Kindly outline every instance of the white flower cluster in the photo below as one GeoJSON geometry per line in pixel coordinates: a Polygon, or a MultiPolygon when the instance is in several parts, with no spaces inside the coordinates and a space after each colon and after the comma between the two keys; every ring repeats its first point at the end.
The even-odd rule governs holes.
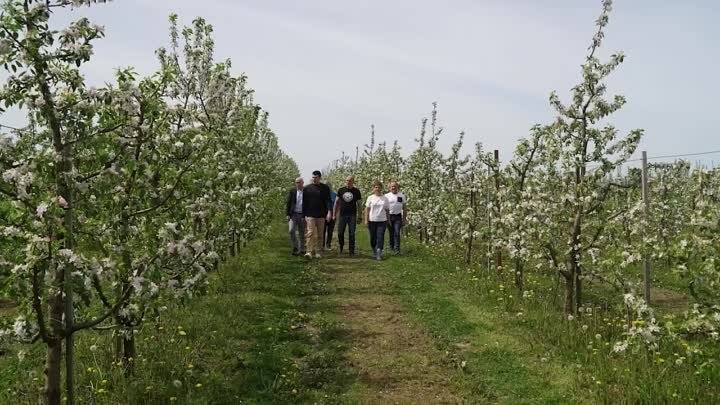
{"type": "Polygon", "coordinates": [[[616,343],[613,350],[617,353],[623,352],[633,345],[639,345],[654,351],[659,348],[658,340],[662,334],[663,330],[657,322],[652,309],[648,307],[645,301],[631,293],[624,294],[624,301],[629,315],[633,316],[629,326],[624,333],[625,339],[616,343]]]}
{"type": "MultiPolygon", "coordinates": [[[[157,73],[142,79],[132,68],[118,69],[115,83],[96,88],[86,86],[79,66],[91,58],[93,41],[104,34],[103,28],[83,18],[58,31],[53,24],[39,24],[29,33],[23,17],[39,22],[50,16],[46,2],[31,2],[32,10],[4,16],[18,21],[9,28],[21,44],[29,37],[40,38],[38,53],[48,60],[38,61],[34,53],[16,51],[14,42],[0,39],[0,61],[12,54],[13,63],[5,64],[5,84],[0,90],[0,106],[22,106],[33,119],[31,126],[0,135],[0,210],[0,242],[14,245],[0,260],[0,279],[6,280],[22,315],[2,336],[26,341],[40,330],[31,303],[42,302],[44,322],[49,334],[63,336],[65,327],[47,320],[63,318],[64,305],[47,305],[51,300],[63,304],[68,281],[83,299],[74,301],[77,324],[85,326],[104,320],[120,323],[120,332],[130,339],[140,331],[145,315],[207,287],[207,276],[228,255],[268,225],[268,212],[280,211],[283,191],[299,173],[296,164],[280,149],[265,112],[252,102],[252,89],[245,87],[245,78],[233,76],[228,62],[215,63],[210,27],[200,18],[182,36],[186,44],[178,44],[179,28],[171,27],[172,48],[159,54],[162,66],[157,73]]],[[[88,5],[97,1],[72,1],[73,6],[88,5]]],[[[52,7],[71,4],[67,2],[49,3],[52,7]]]]}

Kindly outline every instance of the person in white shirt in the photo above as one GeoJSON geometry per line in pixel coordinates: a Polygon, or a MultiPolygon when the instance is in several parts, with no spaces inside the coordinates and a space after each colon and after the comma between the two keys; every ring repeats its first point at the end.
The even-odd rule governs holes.
{"type": "Polygon", "coordinates": [[[405,195],[399,191],[399,186],[398,182],[394,181],[390,184],[390,192],[385,195],[389,203],[389,218],[388,229],[390,241],[390,247],[396,255],[400,255],[400,246],[401,232],[402,228],[405,224],[407,216],[407,199],[405,195]]]}
{"type": "Polygon", "coordinates": [[[389,211],[390,207],[389,202],[386,197],[382,194],[383,188],[382,183],[376,179],[373,184],[373,194],[368,197],[366,201],[365,218],[365,224],[369,227],[371,247],[376,260],[381,260],[384,243],[384,237],[385,229],[389,219],[389,211]]]}
{"type": "Polygon", "coordinates": [[[295,188],[289,191],[286,201],[286,218],[288,222],[290,238],[292,246],[292,255],[296,256],[305,254],[306,249],[305,242],[306,222],[303,213],[303,195],[304,181],[302,177],[298,177],[295,181],[295,188]]]}

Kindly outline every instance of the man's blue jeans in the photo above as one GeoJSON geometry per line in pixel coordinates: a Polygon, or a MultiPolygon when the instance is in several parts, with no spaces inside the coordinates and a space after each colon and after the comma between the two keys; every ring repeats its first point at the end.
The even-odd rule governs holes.
{"type": "Polygon", "coordinates": [[[338,230],[337,237],[340,250],[343,250],[344,244],[345,231],[346,225],[349,229],[349,252],[354,255],[355,251],[355,243],[356,221],[357,218],[356,215],[351,215],[347,216],[340,216],[338,219],[338,230]]]}
{"type": "Polygon", "coordinates": [[[400,252],[400,246],[401,232],[403,224],[403,218],[401,213],[396,215],[390,215],[390,226],[388,227],[390,242],[390,248],[396,252],[400,252]]]}

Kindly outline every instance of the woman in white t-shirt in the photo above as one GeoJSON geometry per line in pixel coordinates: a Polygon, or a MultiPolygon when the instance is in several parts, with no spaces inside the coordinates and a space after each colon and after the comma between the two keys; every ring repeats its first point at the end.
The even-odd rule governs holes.
{"type": "Polygon", "coordinates": [[[370,232],[370,241],[372,250],[376,260],[381,260],[384,243],[384,237],[385,231],[389,218],[389,213],[390,205],[388,200],[383,194],[383,187],[381,182],[376,180],[373,184],[373,194],[368,197],[366,201],[365,218],[365,223],[368,227],[370,232]]]}

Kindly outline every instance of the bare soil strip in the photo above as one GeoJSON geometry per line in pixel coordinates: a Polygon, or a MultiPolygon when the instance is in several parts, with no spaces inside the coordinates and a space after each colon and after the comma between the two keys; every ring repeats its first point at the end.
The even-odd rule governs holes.
{"type": "Polygon", "coordinates": [[[457,404],[462,401],[455,395],[456,389],[451,378],[455,373],[443,362],[444,356],[434,345],[431,337],[410,322],[401,305],[387,292],[385,283],[381,276],[373,272],[371,261],[366,259],[326,258],[323,263],[323,269],[329,280],[329,286],[333,294],[330,299],[334,300],[339,321],[347,328],[350,349],[347,354],[349,365],[362,387],[355,387],[365,404],[457,404]]]}

